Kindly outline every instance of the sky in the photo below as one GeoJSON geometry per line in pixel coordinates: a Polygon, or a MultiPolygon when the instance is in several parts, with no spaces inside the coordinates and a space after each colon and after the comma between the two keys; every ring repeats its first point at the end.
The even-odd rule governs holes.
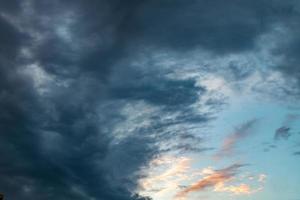
{"type": "Polygon", "coordinates": [[[220,200],[300,200],[300,170],[300,2],[296,0],[90,0],[0,0],[0,192],[8,200],[51,200],[220,200]]]}

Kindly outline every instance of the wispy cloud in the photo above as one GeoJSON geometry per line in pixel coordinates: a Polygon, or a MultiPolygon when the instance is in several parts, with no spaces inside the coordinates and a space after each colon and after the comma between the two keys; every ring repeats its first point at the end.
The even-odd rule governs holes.
{"type": "Polygon", "coordinates": [[[234,180],[236,175],[241,167],[245,165],[235,164],[221,170],[217,170],[207,169],[202,172],[207,175],[205,175],[205,176],[195,183],[191,185],[182,191],[176,194],[176,198],[179,199],[183,198],[187,195],[192,192],[202,191],[208,188],[214,188],[214,190],[212,191],[219,192],[228,192],[234,194],[250,194],[252,191],[249,185],[242,183],[238,185],[232,185],[226,186],[226,182],[227,183],[234,180]]]}
{"type": "Polygon", "coordinates": [[[294,152],[293,155],[300,156],[300,151],[296,151],[298,152],[294,152]]]}
{"type": "Polygon", "coordinates": [[[224,168],[216,170],[211,166],[199,170],[193,167],[193,161],[191,158],[187,157],[161,156],[151,161],[148,167],[144,169],[145,175],[139,181],[139,189],[138,193],[144,195],[153,197],[155,199],[186,199],[187,195],[194,192],[200,192],[210,188],[212,192],[220,192],[227,193],[231,195],[238,195],[251,194],[262,189],[267,175],[262,174],[256,175],[250,175],[253,179],[249,179],[249,175],[244,174],[240,174],[240,168],[247,166],[244,164],[234,164],[224,168]]]}
{"type": "Polygon", "coordinates": [[[151,161],[148,169],[145,169],[146,173],[146,176],[142,178],[139,182],[140,193],[146,195],[150,195],[158,199],[164,198],[173,192],[179,189],[181,181],[185,181],[190,179],[189,173],[191,173],[191,159],[187,157],[182,157],[166,156],[166,155],[157,158],[151,161]]]}
{"type": "Polygon", "coordinates": [[[252,133],[251,131],[257,123],[258,121],[258,119],[253,119],[251,120],[246,122],[237,127],[234,132],[228,135],[224,140],[222,146],[219,151],[215,154],[215,158],[219,159],[225,156],[228,156],[232,154],[233,150],[239,141],[247,137],[252,133]]]}
{"type": "Polygon", "coordinates": [[[299,119],[299,115],[295,114],[290,114],[286,116],[284,122],[283,120],[282,126],[277,129],[276,129],[274,137],[275,140],[285,139],[285,140],[289,139],[289,138],[292,134],[291,129],[292,129],[291,127],[296,120],[299,119]]]}
{"type": "Polygon", "coordinates": [[[279,128],[275,131],[275,135],[274,138],[275,140],[284,139],[288,139],[291,135],[291,131],[290,133],[291,128],[289,127],[283,126],[279,128]]]}
{"type": "Polygon", "coordinates": [[[232,193],[236,195],[245,194],[250,194],[251,192],[251,187],[248,185],[244,183],[240,184],[236,186],[225,186],[223,182],[216,184],[215,187],[214,191],[221,192],[228,192],[232,193]]]}

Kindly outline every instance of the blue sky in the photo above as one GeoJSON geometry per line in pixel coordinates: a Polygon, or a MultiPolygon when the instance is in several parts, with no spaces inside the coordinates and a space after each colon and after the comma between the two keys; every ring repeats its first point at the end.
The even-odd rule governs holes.
{"type": "Polygon", "coordinates": [[[6,199],[41,200],[55,199],[60,200],[193,200],[203,199],[212,200],[299,200],[300,175],[298,170],[300,161],[300,36],[300,2],[293,0],[143,0],[29,0],[25,1],[11,0],[0,0],[0,192],[6,199]]]}

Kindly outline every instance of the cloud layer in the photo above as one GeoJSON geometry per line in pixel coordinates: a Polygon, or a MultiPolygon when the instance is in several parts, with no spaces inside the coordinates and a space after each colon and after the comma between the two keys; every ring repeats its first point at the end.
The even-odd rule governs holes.
{"type": "MultiPolygon", "coordinates": [[[[244,2],[236,0],[225,2],[220,0],[160,1],[135,0],[128,2],[117,0],[66,0],[60,1],[30,0],[26,1],[8,0],[0,0],[0,139],[0,188],[9,199],[86,199],[125,200],[148,199],[133,193],[141,176],[141,169],[160,154],[168,152],[201,152],[212,149],[204,144],[205,129],[226,102],[229,95],[227,91],[246,87],[250,76],[257,83],[268,83],[266,90],[276,93],[271,87],[275,87],[288,96],[299,97],[299,28],[296,24],[299,20],[299,3],[293,1],[265,0],[248,0],[244,2]],[[263,70],[257,68],[258,64],[245,71],[241,63],[230,62],[231,56],[237,55],[251,60],[251,53],[265,51],[258,43],[267,36],[276,38],[273,45],[266,50],[269,56],[281,58],[277,63],[272,63],[263,70]],[[217,93],[211,81],[202,82],[204,76],[212,74],[225,82],[228,87],[224,94],[217,93]],[[284,80],[291,80],[289,85],[277,85],[276,78],[266,81],[265,77],[274,73],[284,80]],[[276,44],[278,28],[280,33],[287,35],[285,44],[276,44]],[[261,79],[257,78],[256,73],[260,74],[261,79]]],[[[217,171],[184,191],[180,195],[214,186],[231,178],[240,166],[235,165],[228,168],[217,171]]],[[[238,141],[247,136],[255,121],[249,121],[228,138],[221,151],[227,155],[238,141]]],[[[249,190],[244,184],[236,192],[249,190]]],[[[257,84],[249,90],[259,90],[257,84]]],[[[222,189],[232,191],[236,188],[222,189]]]]}
{"type": "Polygon", "coordinates": [[[202,170],[203,176],[204,177],[186,188],[178,193],[177,192],[176,198],[181,199],[185,199],[186,197],[189,193],[198,192],[204,191],[209,188],[213,188],[213,191],[218,192],[227,192],[231,193],[235,195],[248,194],[255,192],[256,191],[251,188],[251,186],[245,183],[241,183],[233,185],[231,182],[235,179],[236,179],[236,175],[239,173],[239,169],[245,165],[234,164],[226,168],[218,170],[214,170],[210,168],[209,168],[202,170]]]}

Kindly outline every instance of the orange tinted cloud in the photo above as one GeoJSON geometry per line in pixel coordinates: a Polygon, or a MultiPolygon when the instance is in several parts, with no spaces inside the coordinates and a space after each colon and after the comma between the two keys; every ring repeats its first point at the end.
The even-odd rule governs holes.
{"type": "Polygon", "coordinates": [[[240,174],[240,168],[244,166],[244,165],[235,164],[223,169],[216,170],[211,166],[200,169],[193,169],[192,165],[192,159],[187,157],[162,156],[153,160],[148,167],[144,169],[145,176],[139,180],[139,184],[138,193],[139,193],[145,196],[150,196],[154,199],[163,199],[170,200],[175,198],[177,200],[184,200],[188,198],[187,195],[193,192],[200,192],[205,190],[209,190],[212,192],[223,192],[232,195],[244,195],[251,194],[263,190],[263,183],[266,177],[264,174],[255,175],[247,174],[240,174]],[[184,186],[188,184],[188,187],[184,186]]]}
{"type": "Polygon", "coordinates": [[[186,194],[191,192],[198,191],[205,189],[205,188],[213,186],[219,183],[224,182],[230,178],[231,177],[224,174],[220,173],[216,173],[206,177],[194,184],[184,190],[176,195],[179,197],[185,196],[186,194]]]}
{"type": "Polygon", "coordinates": [[[216,153],[215,158],[221,158],[221,157],[230,155],[232,152],[237,143],[242,139],[248,136],[251,132],[251,130],[257,122],[257,119],[253,119],[253,120],[248,121],[240,126],[241,127],[236,128],[236,130],[225,138],[222,145],[221,149],[216,153]]]}
{"type": "Polygon", "coordinates": [[[234,188],[229,188],[225,189],[224,184],[224,183],[229,181],[233,178],[237,171],[242,165],[238,165],[236,164],[221,170],[215,170],[217,171],[212,170],[208,175],[202,178],[202,179],[188,187],[184,190],[180,192],[175,196],[180,198],[186,196],[188,193],[197,191],[201,191],[207,188],[211,187],[215,187],[215,190],[218,191],[222,190],[225,191],[232,191],[237,193],[238,191],[240,192],[247,191],[248,187],[247,189],[243,184],[239,189],[238,187],[234,188]]]}

